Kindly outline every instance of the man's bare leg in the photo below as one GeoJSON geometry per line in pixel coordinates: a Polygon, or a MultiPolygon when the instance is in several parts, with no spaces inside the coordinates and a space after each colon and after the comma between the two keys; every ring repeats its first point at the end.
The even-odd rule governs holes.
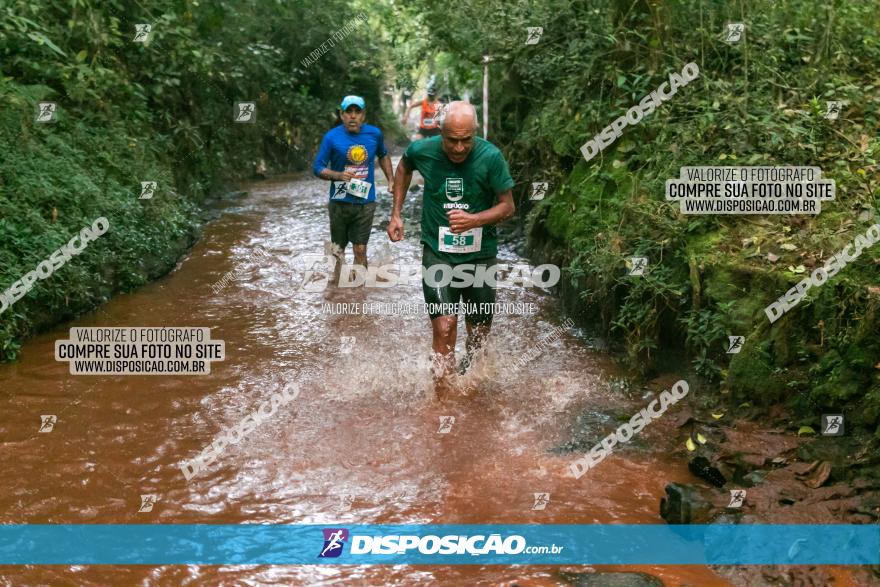
{"type": "Polygon", "coordinates": [[[484,344],[490,332],[491,323],[484,323],[475,325],[466,321],[467,336],[466,343],[466,353],[461,366],[460,373],[464,373],[471,365],[476,354],[484,344]]]}
{"type": "Polygon", "coordinates": [[[453,389],[450,378],[455,369],[455,356],[454,352],[457,334],[457,316],[452,314],[447,316],[440,316],[431,320],[432,328],[432,370],[437,398],[442,401],[448,398],[453,389]]]}
{"type": "Polygon", "coordinates": [[[353,244],[354,256],[354,263],[357,265],[363,266],[366,270],[367,266],[367,244],[353,244]]]}
{"type": "Polygon", "coordinates": [[[339,286],[339,283],[342,266],[345,262],[345,249],[336,244],[331,242],[329,246],[329,252],[325,248],[325,253],[327,252],[334,257],[335,261],[333,272],[333,276],[331,281],[331,285],[339,286]]]}

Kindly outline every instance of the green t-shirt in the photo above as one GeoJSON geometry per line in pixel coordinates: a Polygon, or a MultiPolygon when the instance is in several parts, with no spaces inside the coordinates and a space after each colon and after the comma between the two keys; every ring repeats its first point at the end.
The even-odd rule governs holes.
{"type": "Polygon", "coordinates": [[[442,136],[437,136],[413,142],[403,155],[409,168],[420,172],[425,180],[421,224],[421,241],[426,244],[442,259],[450,263],[463,263],[497,255],[496,227],[488,224],[457,235],[450,232],[447,211],[458,209],[474,214],[495,206],[497,195],[512,188],[514,184],[506,161],[498,148],[482,138],[474,137],[474,147],[465,161],[457,164],[448,159],[441,147],[442,136]]]}

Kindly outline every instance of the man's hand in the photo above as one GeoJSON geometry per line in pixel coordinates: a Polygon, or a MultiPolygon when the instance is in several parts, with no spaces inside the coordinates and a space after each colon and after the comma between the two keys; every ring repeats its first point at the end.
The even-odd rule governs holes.
{"type": "Polygon", "coordinates": [[[333,181],[346,181],[346,182],[355,177],[353,173],[349,171],[345,171],[341,172],[335,171],[328,168],[325,168],[319,173],[319,177],[326,180],[333,181]]]}
{"type": "Polygon", "coordinates": [[[450,228],[453,233],[460,233],[473,228],[480,226],[478,221],[476,215],[465,212],[459,209],[454,209],[447,212],[447,215],[449,219],[450,228]]]}
{"type": "Polygon", "coordinates": [[[396,242],[402,240],[403,236],[403,223],[400,216],[392,216],[387,227],[387,233],[391,242],[396,242]]]}
{"type": "Polygon", "coordinates": [[[393,199],[391,217],[387,229],[387,233],[391,242],[397,242],[403,239],[404,233],[401,212],[406,196],[407,191],[412,181],[412,171],[408,166],[407,159],[404,155],[399,162],[396,172],[393,176],[393,182],[392,189],[393,199]]]}

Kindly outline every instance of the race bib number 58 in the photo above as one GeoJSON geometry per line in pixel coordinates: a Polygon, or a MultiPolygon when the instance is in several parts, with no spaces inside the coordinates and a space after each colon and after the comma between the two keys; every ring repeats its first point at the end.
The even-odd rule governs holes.
{"type": "Polygon", "coordinates": [[[452,233],[449,227],[440,227],[438,248],[440,252],[467,253],[479,252],[481,249],[482,227],[471,229],[458,234],[452,233]]]}

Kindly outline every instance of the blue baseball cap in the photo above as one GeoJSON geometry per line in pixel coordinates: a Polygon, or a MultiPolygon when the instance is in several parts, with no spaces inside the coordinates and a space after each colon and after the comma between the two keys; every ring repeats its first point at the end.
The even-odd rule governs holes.
{"type": "Polygon", "coordinates": [[[361,109],[365,109],[365,102],[363,98],[359,96],[353,95],[348,96],[344,97],[341,103],[341,110],[345,111],[349,106],[353,105],[357,106],[361,109]]]}

